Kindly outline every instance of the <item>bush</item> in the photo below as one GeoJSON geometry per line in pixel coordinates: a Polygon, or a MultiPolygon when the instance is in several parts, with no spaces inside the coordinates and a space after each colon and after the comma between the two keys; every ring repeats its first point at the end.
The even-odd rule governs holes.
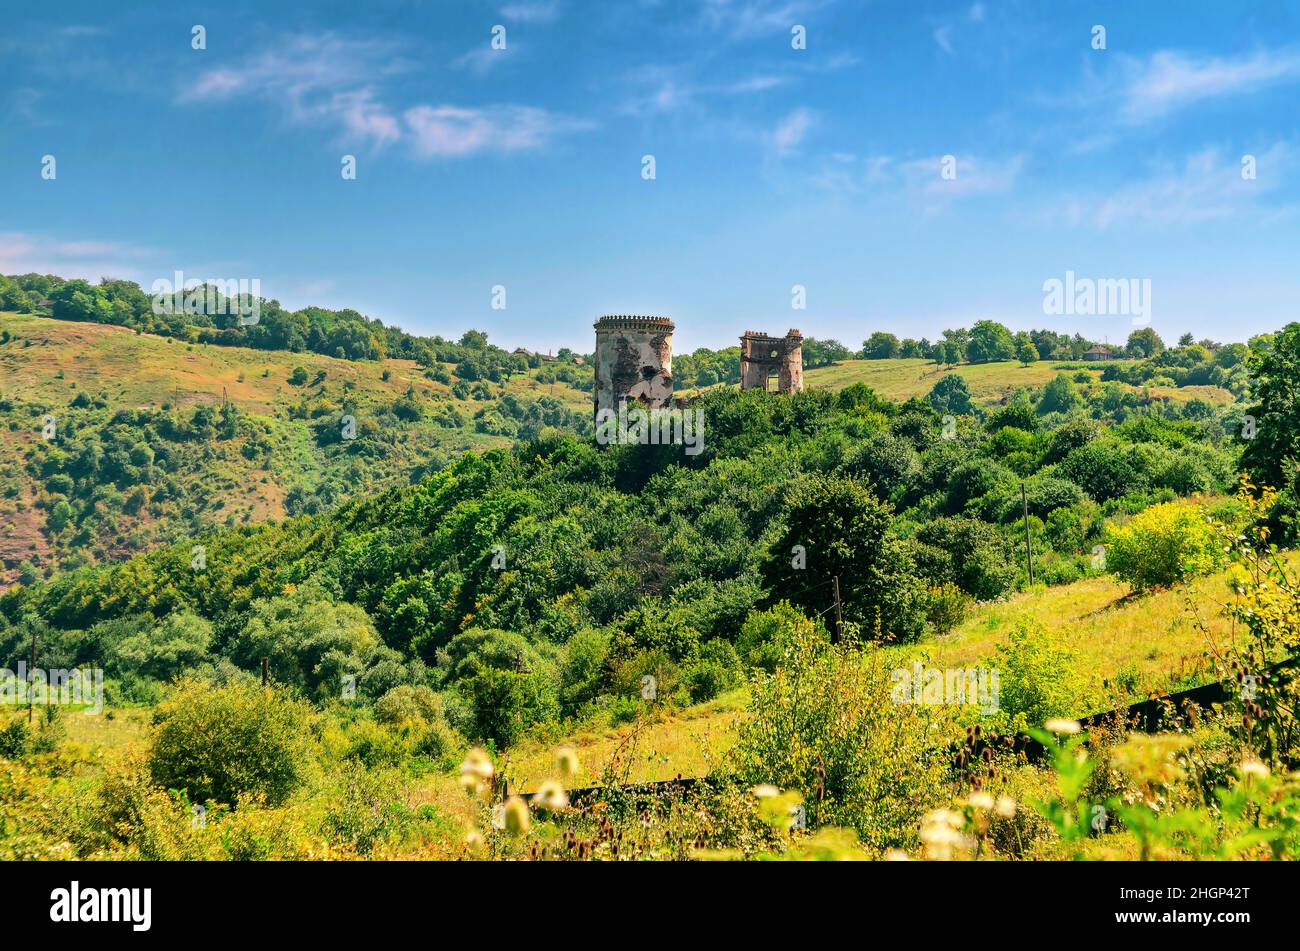
{"type": "Polygon", "coordinates": [[[559,670],[561,708],[566,715],[572,715],[599,695],[605,682],[605,666],[610,644],[609,634],[593,629],[584,629],[575,633],[565,645],[560,655],[559,670]]]}
{"type": "Polygon", "coordinates": [[[746,670],[760,669],[769,673],[774,671],[778,661],[787,646],[785,636],[797,628],[798,622],[806,622],[805,615],[787,601],[783,601],[769,610],[752,613],[743,624],[736,646],[741,663],[746,670]]]}
{"type": "Polygon", "coordinates": [[[234,805],[241,794],[261,795],[269,805],[282,804],[303,781],[308,752],[307,731],[311,708],[276,691],[239,683],[215,686],[193,679],[179,682],[170,696],[154,710],[155,728],[147,762],[154,782],[164,788],[184,789],[192,803],[213,801],[234,805]]]}
{"type": "Polygon", "coordinates": [[[727,640],[715,639],[702,646],[697,662],[687,669],[683,679],[691,703],[705,702],[734,687],[739,683],[739,658],[735,649],[727,640]]]}
{"type": "Polygon", "coordinates": [[[329,842],[366,856],[385,841],[401,835],[412,816],[398,797],[394,786],[397,777],[389,772],[368,770],[355,762],[344,767],[336,793],[330,799],[330,805],[322,820],[322,832],[329,842]]]}
{"type": "Polygon", "coordinates": [[[442,723],[444,718],[442,698],[429,687],[424,685],[399,685],[386,692],[375,704],[375,718],[379,723],[398,724],[410,721],[419,721],[425,723],[442,723]]]}
{"type": "Polygon", "coordinates": [[[1079,485],[1096,501],[1103,502],[1145,488],[1146,480],[1134,466],[1129,447],[1113,440],[1097,439],[1070,451],[1061,463],[1059,473],[1079,485]]]}
{"type": "Polygon", "coordinates": [[[862,624],[865,630],[908,642],[918,637],[925,623],[925,591],[916,575],[908,548],[891,534],[892,509],[856,480],[815,476],[797,480],[787,494],[784,532],[773,544],[766,567],[767,582],[777,591],[795,591],[791,599],[812,613],[821,613],[833,607],[832,589],[824,583],[808,589],[808,576],[826,579],[839,575],[844,619],[862,624]],[[789,553],[802,545],[808,554],[807,571],[792,566],[789,553]]]}
{"type": "Polygon", "coordinates": [[[136,632],[125,637],[111,650],[109,658],[110,669],[121,674],[137,674],[160,680],[167,680],[196,666],[207,659],[213,632],[211,622],[189,611],[182,611],[170,615],[160,622],[146,622],[136,632]]]}
{"type": "Polygon", "coordinates": [[[1087,712],[1088,703],[1082,678],[1076,672],[1074,653],[1061,645],[1058,638],[1041,625],[1026,618],[1020,620],[1010,633],[1008,643],[997,645],[994,666],[999,672],[999,717],[1007,729],[1022,732],[1028,728],[1040,726],[1048,719],[1055,717],[1076,717],[1087,712]]]}
{"type": "Polygon", "coordinates": [[[929,604],[928,619],[935,634],[942,635],[949,633],[963,621],[972,599],[958,587],[950,582],[929,589],[929,604]]]}
{"type": "Polygon", "coordinates": [[[460,684],[473,712],[473,729],[478,737],[495,741],[500,747],[507,747],[518,741],[532,724],[557,719],[559,712],[558,693],[555,682],[547,673],[526,673],[481,666],[460,684]]]}
{"type": "Polygon", "coordinates": [[[916,538],[925,548],[925,557],[920,559],[932,579],[939,583],[950,582],[978,600],[992,600],[1004,594],[1014,584],[1018,568],[1016,556],[1009,540],[997,527],[975,519],[956,517],[941,517],[929,521],[918,530],[916,538]]]}
{"type": "Polygon", "coordinates": [[[886,432],[882,432],[869,437],[851,453],[843,466],[844,472],[870,484],[879,497],[887,498],[898,489],[907,485],[920,471],[917,454],[906,440],[886,432]]]}
{"type": "Polygon", "coordinates": [[[932,755],[932,748],[943,743],[949,726],[938,719],[938,706],[893,703],[890,664],[884,651],[871,645],[863,649],[848,641],[834,646],[805,619],[781,636],[788,644],[774,673],[757,673],[752,683],[751,718],[743,724],[730,762],[743,781],[773,785],[802,793],[809,826],[841,825],[854,827],[869,848],[910,847],[916,842],[920,819],[942,791],[943,757],[932,755]]]}
{"type": "Polygon", "coordinates": [[[1124,525],[1110,527],[1107,532],[1107,565],[1110,571],[1140,592],[1153,587],[1171,585],[1189,576],[1212,571],[1222,563],[1222,555],[1211,527],[1197,510],[1184,503],[1171,502],[1153,506],[1135,516],[1124,525]]]}
{"type": "Polygon", "coordinates": [[[955,373],[939,379],[927,397],[931,405],[939,414],[969,415],[973,410],[969,388],[964,379],[955,373]]]}

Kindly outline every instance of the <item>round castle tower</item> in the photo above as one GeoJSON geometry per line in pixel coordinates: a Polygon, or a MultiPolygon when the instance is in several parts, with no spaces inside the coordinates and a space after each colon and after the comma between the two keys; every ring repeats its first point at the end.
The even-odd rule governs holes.
{"type": "Polygon", "coordinates": [[[619,402],[639,403],[648,409],[664,408],[672,404],[673,384],[671,372],[673,321],[663,316],[615,316],[602,316],[594,325],[596,336],[594,368],[593,410],[597,415],[604,408],[617,413],[619,402]]]}

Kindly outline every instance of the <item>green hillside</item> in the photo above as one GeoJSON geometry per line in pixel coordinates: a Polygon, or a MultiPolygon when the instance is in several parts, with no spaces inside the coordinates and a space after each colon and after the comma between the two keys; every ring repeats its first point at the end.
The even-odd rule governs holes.
{"type": "Polygon", "coordinates": [[[185,342],[112,325],[0,313],[0,585],[46,575],[51,569],[115,558],[219,525],[250,524],[318,509],[435,471],[460,452],[504,446],[547,425],[576,432],[587,426],[590,396],[564,382],[544,382],[545,370],[531,369],[501,382],[459,380],[454,364],[419,365],[409,360],[345,360],[320,355],[185,342]],[[356,438],[344,439],[344,416],[353,416],[356,438]],[[54,417],[54,439],[44,439],[45,417],[54,417]]]}

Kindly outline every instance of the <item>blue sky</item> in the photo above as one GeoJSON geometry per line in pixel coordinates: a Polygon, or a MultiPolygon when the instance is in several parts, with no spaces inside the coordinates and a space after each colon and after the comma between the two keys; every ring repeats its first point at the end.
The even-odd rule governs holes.
{"type": "Polygon", "coordinates": [[[730,346],[746,328],[837,338],[854,347],[877,328],[917,337],[989,317],[1019,329],[1041,326],[1119,341],[1133,329],[1129,317],[1044,316],[1043,282],[1071,270],[1081,277],[1150,279],[1152,325],[1163,335],[1240,339],[1300,317],[1300,2],[846,2],[842,0],[650,0],[268,4],[60,4],[60,10],[6,0],[0,58],[0,271],[123,276],[148,285],[180,268],[188,277],[259,278],[264,294],[290,306],[349,306],[415,332],[453,336],[473,325],[508,347],[591,349],[591,322],[602,313],[663,313],[677,320],[676,350],[730,346]],[[356,181],[339,174],[345,153],[357,157],[356,181]],[[56,156],[57,178],[41,179],[42,156],[56,156]],[[791,309],[792,286],[806,287],[807,309],[791,309]],[[207,49],[191,49],[193,25],[205,26],[207,49]],[[491,309],[493,285],[506,287],[506,309],[491,309]],[[1256,179],[1242,179],[1242,156],[1255,156],[1256,179]],[[942,156],[955,156],[956,179],[941,177],[942,156]],[[793,26],[806,28],[806,50],[792,49],[793,26]],[[505,26],[505,50],[490,49],[495,25],[505,26]],[[645,154],[655,156],[655,180],[642,179],[645,154]],[[1106,27],[1106,49],[1092,48],[1095,25],[1106,27]]]}

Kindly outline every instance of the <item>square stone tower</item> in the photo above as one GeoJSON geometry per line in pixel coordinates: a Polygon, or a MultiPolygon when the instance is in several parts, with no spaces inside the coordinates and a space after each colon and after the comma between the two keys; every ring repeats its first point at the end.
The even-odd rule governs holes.
{"type": "Polygon", "coordinates": [[[671,372],[673,322],[666,317],[646,316],[602,316],[594,325],[596,336],[594,368],[593,409],[597,415],[603,408],[617,412],[619,402],[639,403],[648,409],[664,408],[672,404],[673,384],[671,372]]]}
{"type": "Polygon", "coordinates": [[[784,338],[773,337],[761,332],[748,331],[741,337],[740,382],[741,390],[757,388],[767,390],[770,372],[774,369],[778,371],[778,392],[785,394],[801,391],[803,387],[802,372],[802,335],[799,330],[791,328],[784,338]]]}

